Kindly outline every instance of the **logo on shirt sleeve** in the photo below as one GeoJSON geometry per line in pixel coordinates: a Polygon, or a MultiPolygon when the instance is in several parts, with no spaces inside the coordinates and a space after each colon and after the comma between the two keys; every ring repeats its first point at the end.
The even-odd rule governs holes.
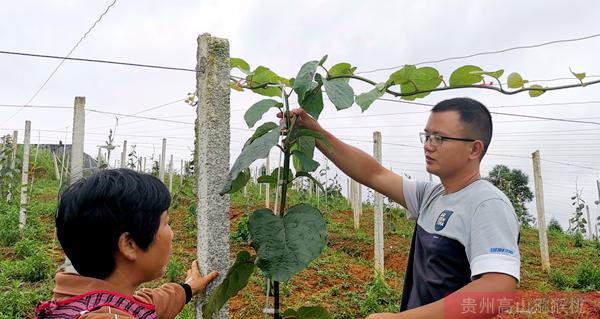
{"type": "Polygon", "coordinates": [[[508,248],[494,247],[490,249],[490,253],[500,254],[509,255],[514,255],[514,251],[508,248]]]}
{"type": "Polygon", "coordinates": [[[449,210],[444,210],[438,217],[435,224],[435,230],[437,231],[441,231],[446,225],[449,219],[454,212],[449,210]]]}

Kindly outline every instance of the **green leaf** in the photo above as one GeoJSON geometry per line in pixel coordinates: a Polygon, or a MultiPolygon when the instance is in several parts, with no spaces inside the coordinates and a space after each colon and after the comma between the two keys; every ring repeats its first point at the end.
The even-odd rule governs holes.
{"type": "Polygon", "coordinates": [[[362,111],[363,112],[367,110],[373,102],[385,94],[376,87],[370,91],[361,94],[356,97],[356,103],[361,107],[362,111]]]}
{"type": "Polygon", "coordinates": [[[415,71],[416,67],[413,65],[405,65],[405,66],[398,70],[394,72],[389,76],[388,83],[390,84],[394,84],[398,85],[407,83],[409,82],[411,73],[415,71]]]}
{"type": "Polygon", "coordinates": [[[332,317],[328,312],[327,310],[322,307],[318,306],[315,306],[311,307],[302,307],[298,309],[297,314],[297,318],[300,319],[331,319],[332,317]]]}
{"type": "Polygon", "coordinates": [[[316,69],[319,64],[319,61],[309,61],[302,66],[295,79],[293,90],[300,96],[304,95],[308,91],[311,89],[311,85],[316,73],[316,69]]]}
{"type": "Polygon", "coordinates": [[[323,79],[324,88],[330,100],[338,110],[345,109],[351,107],[354,101],[354,93],[352,88],[347,82],[342,79],[337,79],[329,80],[323,79]]]}
{"type": "Polygon", "coordinates": [[[465,86],[474,84],[483,80],[482,76],[477,74],[472,74],[472,72],[483,71],[481,68],[473,65],[465,65],[455,70],[451,75],[449,80],[450,86],[465,86]]]}
{"type": "Polygon", "coordinates": [[[228,300],[235,296],[242,289],[246,287],[253,272],[255,267],[255,257],[244,251],[242,251],[237,254],[235,262],[229,269],[222,283],[217,287],[209,298],[206,304],[203,305],[202,310],[203,318],[212,318],[214,314],[218,312],[228,300]]]}
{"type": "Polygon", "coordinates": [[[322,191],[323,192],[325,192],[325,190],[322,184],[316,179],[308,172],[302,171],[298,171],[295,178],[294,179],[302,177],[304,177],[308,178],[314,182],[314,184],[318,186],[322,191]]]}
{"type": "Polygon", "coordinates": [[[308,113],[314,118],[317,119],[322,111],[324,106],[323,102],[323,98],[321,89],[321,85],[316,84],[314,81],[311,85],[311,89],[303,94],[302,96],[298,95],[298,104],[308,113]]]}
{"type": "Polygon", "coordinates": [[[319,62],[318,65],[321,66],[324,64],[328,57],[328,55],[324,55],[319,62]]]}
{"type": "Polygon", "coordinates": [[[220,193],[222,195],[229,193],[232,187],[232,181],[236,179],[239,173],[250,165],[259,158],[266,158],[268,155],[271,148],[277,144],[280,136],[280,129],[278,125],[277,127],[257,138],[247,145],[244,146],[239,156],[234,163],[230,171],[228,180],[220,193]]]}
{"type": "Polygon", "coordinates": [[[278,108],[284,105],[276,100],[270,99],[264,99],[254,104],[248,109],[244,115],[244,118],[247,124],[250,128],[254,126],[258,120],[262,118],[263,114],[267,112],[272,106],[278,108]]]}
{"type": "MultiPolygon", "coordinates": [[[[276,74],[268,68],[260,65],[257,69],[252,72],[252,74],[247,77],[247,81],[249,82],[250,86],[259,86],[266,83],[270,83],[275,85],[281,80],[285,80],[276,74]]],[[[265,88],[253,89],[252,91],[258,94],[266,96],[275,97],[281,97],[281,89],[278,87],[267,87],[265,88]]]]}
{"type": "Polygon", "coordinates": [[[505,71],[502,69],[495,71],[474,71],[470,72],[471,74],[476,75],[486,75],[497,79],[501,77],[505,71]]]}
{"type": "Polygon", "coordinates": [[[319,164],[319,162],[315,161],[310,157],[302,152],[298,150],[294,150],[291,155],[298,159],[303,169],[310,172],[314,171],[318,168],[319,164]]]}
{"type": "Polygon", "coordinates": [[[235,180],[232,181],[231,189],[227,192],[230,193],[234,193],[242,189],[247,184],[251,177],[249,168],[246,168],[239,173],[235,180]]]}
{"type": "Polygon", "coordinates": [[[585,72],[581,73],[576,73],[569,68],[570,71],[581,83],[586,76],[586,73],[585,72]]]}
{"type": "MultiPolygon", "coordinates": [[[[281,176],[279,176],[279,174],[280,168],[275,168],[271,173],[270,175],[264,175],[260,176],[257,180],[258,183],[267,183],[274,187],[275,186],[277,185],[277,181],[278,179],[282,180],[284,179],[283,172],[281,176]]],[[[293,179],[293,173],[291,169],[289,169],[288,174],[288,184],[287,182],[288,187],[291,186],[291,182],[293,179]]]]}
{"type": "Polygon", "coordinates": [[[229,87],[234,90],[242,92],[243,90],[243,88],[239,86],[236,82],[229,82],[229,87]]]}
{"type": "Polygon", "coordinates": [[[300,204],[289,208],[283,217],[274,215],[271,210],[265,208],[257,210],[251,215],[248,223],[252,244],[257,253],[256,265],[264,272],[267,277],[274,281],[286,282],[292,276],[307,267],[311,261],[318,257],[325,246],[327,239],[326,227],[323,215],[318,209],[306,204],[300,204]]]}
{"type": "MultiPolygon", "coordinates": [[[[300,151],[308,157],[312,159],[314,154],[315,144],[315,138],[307,136],[300,136],[297,140],[291,147],[291,151],[298,150],[300,151]]],[[[294,168],[298,171],[306,171],[307,169],[303,167],[302,163],[300,161],[296,156],[292,156],[294,168]]]]}
{"type": "Polygon", "coordinates": [[[537,89],[541,89],[543,90],[530,90],[529,93],[530,97],[537,97],[545,93],[545,89],[544,91],[543,88],[541,85],[534,84],[536,85],[532,85],[528,88],[537,89]]]}
{"type": "Polygon", "coordinates": [[[302,137],[312,137],[318,139],[324,143],[329,149],[331,146],[330,142],[319,132],[305,128],[298,128],[300,129],[294,131],[292,136],[289,137],[293,140],[297,138],[302,137]]]}
{"type": "MultiPolygon", "coordinates": [[[[441,79],[439,73],[435,68],[429,67],[421,67],[411,72],[409,76],[409,81],[400,85],[401,89],[401,93],[406,94],[418,91],[422,91],[434,89],[438,87],[441,82],[441,79]]],[[[430,92],[417,93],[419,94],[403,96],[402,98],[406,100],[414,100],[418,98],[422,98],[430,94],[430,92]]]]}
{"type": "Polygon", "coordinates": [[[525,83],[527,82],[523,80],[523,79],[519,73],[513,72],[514,73],[510,73],[507,78],[507,83],[509,88],[522,88],[525,83]]]}
{"type": "Polygon", "coordinates": [[[249,145],[250,144],[256,139],[261,136],[274,129],[275,128],[279,127],[279,125],[273,122],[268,122],[264,123],[256,129],[253,135],[248,139],[244,145],[245,146],[249,145]]]}
{"type": "Polygon", "coordinates": [[[238,69],[247,75],[248,75],[251,73],[249,64],[244,60],[239,58],[230,58],[230,67],[232,68],[236,68],[238,69]]]}
{"type": "MultiPolygon", "coordinates": [[[[355,70],[356,70],[356,67],[352,67],[351,64],[347,63],[338,63],[330,68],[328,71],[329,76],[332,77],[342,75],[353,75],[355,70]]],[[[344,78],[343,80],[347,83],[349,82],[349,78],[344,78]]]]}

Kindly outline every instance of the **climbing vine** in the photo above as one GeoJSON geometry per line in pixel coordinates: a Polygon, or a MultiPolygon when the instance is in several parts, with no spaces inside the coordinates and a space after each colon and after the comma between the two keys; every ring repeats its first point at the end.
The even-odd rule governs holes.
{"type": "MultiPolygon", "coordinates": [[[[295,78],[283,78],[264,65],[252,70],[247,62],[238,58],[230,58],[231,68],[243,72],[243,77],[231,76],[230,88],[239,91],[250,90],[255,93],[267,97],[251,105],[244,115],[245,122],[251,129],[270,109],[276,109],[284,115],[280,124],[270,121],[258,126],[251,137],[246,141],[240,154],[231,168],[228,181],[221,191],[222,195],[238,191],[246,185],[250,178],[249,166],[258,159],[266,158],[273,147],[277,147],[283,154],[283,165],[259,177],[257,182],[268,183],[280,190],[278,213],[264,207],[254,211],[248,221],[252,247],[256,250],[256,256],[251,256],[246,252],[240,253],[217,292],[203,308],[204,317],[209,318],[229,299],[245,286],[256,265],[274,284],[274,318],[280,318],[278,283],[288,281],[291,277],[304,269],[319,255],[326,244],[327,234],[322,212],[317,208],[305,203],[287,203],[287,190],[298,177],[312,179],[319,187],[324,188],[311,174],[317,170],[319,163],[312,158],[317,139],[329,148],[328,142],[320,133],[296,125],[295,118],[290,116],[289,100],[293,97],[303,109],[317,120],[324,107],[324,93],[338,111],[357,104],[364,112],[378,99],[387,94],[409,101],[424,97],[438,91],[469,88],[493,90],[508,95],[526,92],[532,97],[537,97],[548,91],[598,84],[600,80],[584,82],[586,73],[571,72],[578,83],[547,88],[530,82],[517,72],[510,73],[504,80],[504,70],[484,70],[478,66],[468,65],[459,67],[446,78],[435,68],[427,66],[406,65],[390,74],[385,82],[377,82],[355,74],[356,68],[349,63],[338,63],[326,69],[327,55],[321,59],[304,63],[295,78]],[[350,84],[350,80],[369,83],[373,88],[357,95],[350,84]]],[[[322,307],[309,307],[284,311],[283,317],[308,318],[331,318],[322,307]]]]}

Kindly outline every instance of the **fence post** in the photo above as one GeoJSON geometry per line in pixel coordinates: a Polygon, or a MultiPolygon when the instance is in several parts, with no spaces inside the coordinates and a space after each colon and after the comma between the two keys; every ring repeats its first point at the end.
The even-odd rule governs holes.
{"type": "MultiPolygon", "coordinates": [[[[198,36],[197,65],[196,71],[198,104],[196,108],[197,113],[196,128],[196,139],[195,170],[197,185],[197,216],[198,234],[197,257],[200,271],[204,276],[211,271],[217,271],[222,275],[207,287],[206,294],[211,294],[215,286],[220,284],[229,267],[229,243],[230,223],[229,219],[230,195],[221,196],[219,193],[228,178],[230,159],[230,97],[229,80],[230,70],[229,45],[228,40],[214,37],[206,33],[198,36]]],[[[198,298],[196,304],[196,318],[202,318],[202,305],[206,298],[198,298]]],[[[228,308],[227,303],[213,318],[223,319],[228,318],[228,308]]]]}
{"type": "MultiPolygon", "coordinates": [[[[268,183],[265,184],[265,206],[266,208],[270,208],[270,184],[268,183]]],[[[271,174],[270,165],[270,153],[265,159],[266,175],[270,175],[271,174]]]]}
{"type": "Polygon", "coordinates": [[[352,195],[352,203],[353,215],[354,229],[358,230],[360,225],[360,208],[361,204],[360,193],[360,187],[361,185],[357,182],[353,180],[351,181],[352,195]]]}
{"type": "Polygon", "coordinates": [[[27,214],[26,207],[28,200],[27,192],[28,184],[29,163],[30,145],[31,122],[28,119],[25,123],[25,130],[23,148],[22,174],[21,177],[20,203],[19,216],[19,230],[22,237],[23,233],[26,224],[27,214]]]}
{"type": "MultiPolygon", "coordinates": [[[[384,271],[384,247],[383,224],[383,195],[380,193],[375,191],[374,196],[374,232],[375,240],[374,251],[375,271],[378,273],[383,275],[384,271]]],[[[375,159],[381,164],[382,162],[382,138],[380,132],[373,132],[373,151],[375,159]]]]}
{"type": "Polygon", "coordinates": [[[162,152],[159,161],[160,159],[159,175],[159,179],[164,183],[165,172],[166,152],[166,145],[167,141],[166,138],[163,138],[162,143],[162,152]]]}
{"type": "Polygon", "coordinates": [[[170,157],[169,168],[169,192],[172,193],[173,177],[173,156],[172,153],[170,157]]]}
{"type": "MultiPolygon", "coordinates": [[[[16,162],[17,147],[18,145],[17,141],[18,137],[18,131],[14,129],[12,139],[12,151],[10,163],[10,169],[11,173],[15,168],[16,162]]],[[[13,182],[10,182],[8,186],[7,201],[9,204],[12,200],[13,186],[13,182]]]]}
{"type": "Polygon", "coordinates": [[[70,162],[70,184],[72,184],[83,177],[83,162],[84,146],[85,124],[85,97],[75,97],[72,139],[70,162]]]}
{"type": "Polygon", "coordinates": [[[546,271],[550,271],[550,265],[546,229],[545,213],[544,209],[543,186],[540,163],[540,153],[537,149],[532,155],[534,175],[536,206],[538,216],[538,227],[540,246],[542,268],[546,271]]]}
{"type": "Polygon", "coordinates": [[[127,141],[125,140],[124,139],[123,143],[121,155],[121,159],[120,168],[126,168],[127,166],[127,141]]]}

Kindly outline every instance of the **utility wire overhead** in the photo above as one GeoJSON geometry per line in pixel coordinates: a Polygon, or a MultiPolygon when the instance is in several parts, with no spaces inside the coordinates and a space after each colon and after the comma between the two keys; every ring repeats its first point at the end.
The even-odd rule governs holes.
{"type": "MultiPolygon", "coordinates": [[[[87,36],[96,26],[114,5],[116,2],[116,0],[113,0],[107,7],[103,13],[97,18],[92,25],[80,38],[69,52],[60,62],[43,83],[23,106],[24,107],[28,105],[33,101],[63,64],[66,60],[77,48],[80,44],[87,36]]],[[[6,123],[24,109],[20,108],[14,113],[6,120],[2,124],[6,123]]]]}
{"type": "MultiPolygon", "coordinates": [[[[499,50],[490,51],[486,51],[467,55],[444,58],[436,60],[426,61],[419,62],[414,64],[415,66],[419,65],[428,64],[434,64],[453,60],[457,60],[475,57],[477,56],[490,55],[502,53],[512,51],[526,49],[536,48],[550,45],[560,43],[574,42],[586,40],[598,37],[600,37],[600,33],[590,35],[581,37],[565,39],[556,40],[537,44],[517,46],[499,50]]],[[[363,74],[372,73],[380,71],[394,70],[400,68],[404,66],[404,64],[391,67],[386,67],[363,71],[356,72],[356,74],[363,74]]]]}

